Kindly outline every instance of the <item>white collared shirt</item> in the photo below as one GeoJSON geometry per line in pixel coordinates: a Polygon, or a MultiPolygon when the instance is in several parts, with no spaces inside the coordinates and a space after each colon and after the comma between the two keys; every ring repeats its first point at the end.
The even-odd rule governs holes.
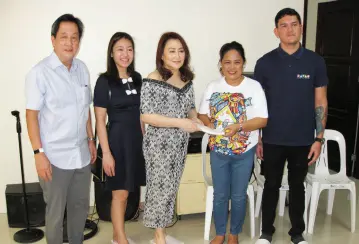
{"type": "Polygon", "coordinates": [[[92,100],[89,75],[86,65],[78,59],[74,59],[71,66],[70,71],[61,62],[54,51],[51,55],[39,62],[36,66],[31,69],[26,78],[26,109],[39,110],[39,123],[41,142],[45,153],[51,163],[55,166],[62,169],[71,169],[82,168],[90,163],[90,154],[88,144],[86,127],[88,119],[89,109],[92,100]]]}

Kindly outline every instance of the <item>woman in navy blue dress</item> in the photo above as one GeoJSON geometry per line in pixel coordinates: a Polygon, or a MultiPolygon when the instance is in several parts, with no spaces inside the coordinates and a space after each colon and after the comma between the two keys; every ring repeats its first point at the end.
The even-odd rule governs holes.
{"type": "Polygon", "coordinates": [[[145,172],[145,164],[142,151],[143,127],[140,121],[140,92],[142,81],[141,75],[134,68],[134,43],[132,37],[126,33],[120,32],[116,32],[112,37],[109,43],[107,58],[107,71],[99,76],[95,87],[94,96],[94,102],[96,121],[96,127],[99,140],[103,153],[103,165],[105,173],[108,176],[106,184],[107,189],[112,190],[112,196],[111,217],[113,225],[113,238],[112,243],[133,243],[130,239],[126,237],[124,225],[124,219],[128,195],[138,187],[144,186],[146,181],[145,172]],[[108,134],[106,128],[106,118],[108,115],[109,129],[108,134]]]}

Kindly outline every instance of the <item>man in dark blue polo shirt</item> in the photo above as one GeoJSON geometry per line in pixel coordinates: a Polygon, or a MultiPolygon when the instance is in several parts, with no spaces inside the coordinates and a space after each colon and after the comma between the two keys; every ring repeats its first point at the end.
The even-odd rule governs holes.
{"type": "Polygon", "coordinates": [[[275,26],[274,33],[280,40],[279,47],[268,53],[258,60],[255,69],[255,79],[261,83],[265,91],[267,100],[269,117],[267,127],[263,129],[262,140],[257,147],[257,156],[263,160],[263,173],[266,178],[263,195],[262,235],[256,244],[270,244],[275,230],[273,225],[275,218],[276,210],[285,162],[288,161],[289,200],[289,214],[292,226],[289,232],[293,244],[307,244],[302,235],[305,229],[303,216],[305,208],[305,196],[304,181],[308,170],[308,166],[316,161],[320,153],[327,116],[327,98],[326,93],[328,81],[324,59],[315,53],[302,47],[300,41],[302,33],[301,17],[294,9],[287,8],[278,12],[275,18],[275,26]]]}

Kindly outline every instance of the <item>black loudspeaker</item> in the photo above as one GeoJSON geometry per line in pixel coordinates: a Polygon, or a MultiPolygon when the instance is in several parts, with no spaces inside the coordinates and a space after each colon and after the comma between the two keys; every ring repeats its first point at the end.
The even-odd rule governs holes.
{"type": "MultiPolygon", "coordinates": [[[[8,225],[12,228],[26,228],[27,226],[25,215],[25,211],[23,193],[21,184],[11,184],[6,186],[6,192],[5,190],[7,209],[8,225]]],[[[39,183],[25,183],[28,204],[29,218],[29,222],[31,227],[39,227],[45,225],[45,211],[46,205],[43,198],[43,194],[42,189],[39,183]]]]}

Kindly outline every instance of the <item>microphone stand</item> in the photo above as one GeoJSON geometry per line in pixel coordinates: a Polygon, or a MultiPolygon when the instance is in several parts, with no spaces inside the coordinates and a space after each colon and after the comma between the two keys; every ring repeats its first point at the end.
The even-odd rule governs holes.
{"type": "Polygon", "coordinates": [[[30,228],[29,216],[28,209],[28,205],[25,184],[24,170],[23,163],[22,147],[21,138],[21,124],[20,122],[19,111],[16,111],[16,110],[11,112],[12,115],[16,117],[16,128],[18,135],[19,150],[20,158],[21,172],[22,180],[22,184],[24,203],[25,210],[26,224],[27,228],[16,232],[14,235],[14,240],[19,243],[31,243],[36,242],[40,240],[44,237],[44,233],[42,230],[34,228],[30,228]]]}

